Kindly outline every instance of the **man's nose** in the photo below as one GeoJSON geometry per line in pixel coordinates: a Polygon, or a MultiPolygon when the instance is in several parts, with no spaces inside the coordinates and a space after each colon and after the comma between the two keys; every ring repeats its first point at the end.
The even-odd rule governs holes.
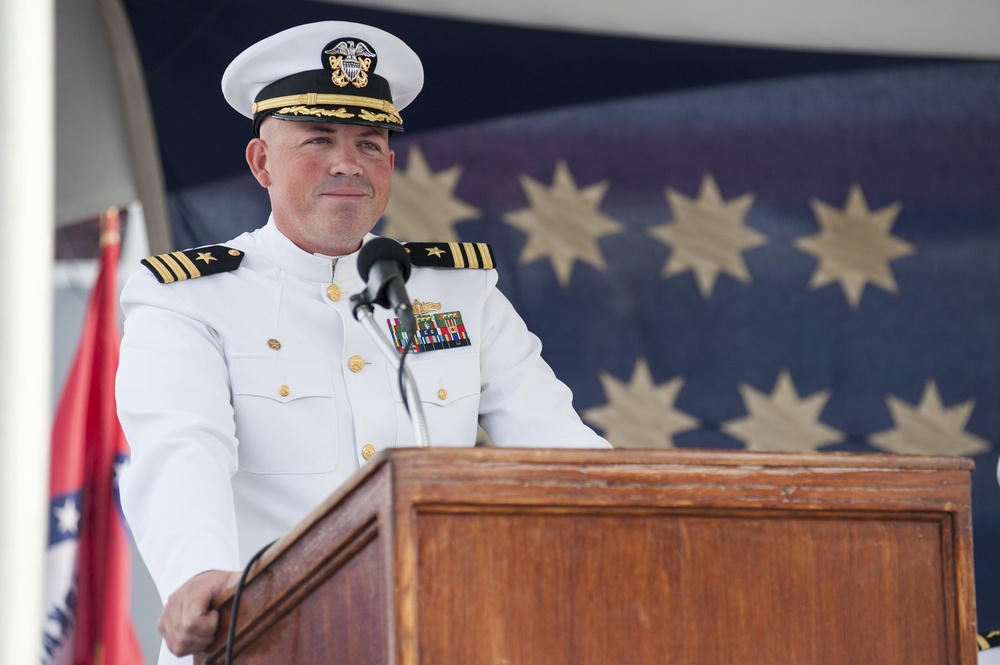
{"type": "Polygon", "coordinates": [[[359,175],[362,171],[360,157],[356,149],[352,146],[337,146],[332,150],[330,166],[330,172],[334,175],[359,175]]]}

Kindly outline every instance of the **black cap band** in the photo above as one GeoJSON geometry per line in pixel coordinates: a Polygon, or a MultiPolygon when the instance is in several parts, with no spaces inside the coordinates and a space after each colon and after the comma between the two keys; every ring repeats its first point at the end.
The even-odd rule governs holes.
{"type": "Polygon", "coordinates": [[[375,126],[402,132],[402,120],[392,101],[390,86],[384,78],[375,73],[378,56],[363,40],[345,37],[329,42],[320,53],[324,69],[299,72],[280,79],[266,86],[256,95],[253,106],[254,134],[259,137],[259,125],[264,117],[271,116],[289,120],[334,122],[375,126]]]}

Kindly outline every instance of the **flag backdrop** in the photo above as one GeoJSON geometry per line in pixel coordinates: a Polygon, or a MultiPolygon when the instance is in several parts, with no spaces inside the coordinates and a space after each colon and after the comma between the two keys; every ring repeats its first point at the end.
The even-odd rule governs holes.
{"type": "Polygon", "coordinates": [[[268,201],[241,161],[250,123],[226,106],[217,87],[222,70],[245,46],[277,30],[311,20],[340,19],[370,22],[398,34],[420,53],[428,73],[426,89],[404,116],[408,132],[393,139],[397,167],[389,209],[376,230],[402,240],[470,240],[491,242],[499,262],[501,287],[544,343],[544,356],[572,389],[581,416],[618,446],[959,454],[974,458],[974,529],[979,627],[999,628],[1000,496],[996,476],[1000,408],[1000,63],[824,55],[642,41],[513,29],[335,7],[324,3],[219,2],[207,13],[196,2],[126,2],[144,62],[168,184],[174,235],[179,247],[220,242],[266,221],[268,201]]]}
{"type": "Polygon", "coordinates": [[[43,664],[134,665],[144,662],[132,625],[130,610],[131,573],[129,543],[119,501],[118,478],[122,465],[127,464],[127,446],[117,418],[114,395],[114,383],[120,343],[116,275],[120,252],[118,212],[112,210],[103,217],[99,275],[89,298],[79,345],[57,409],[52,435],[49,542],[46,560],[45,615],[43,627],[43,664]]]}

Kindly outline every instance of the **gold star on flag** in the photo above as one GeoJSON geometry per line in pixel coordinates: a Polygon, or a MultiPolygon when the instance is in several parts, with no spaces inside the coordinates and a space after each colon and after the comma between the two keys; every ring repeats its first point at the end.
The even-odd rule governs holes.
{"type": "Polygon", "coordinates": [[[630,383],[626,384],[603,372],[598,375],[608,402],[605,406],[587,409],[582,414],[584,420],[602,430],[606,439],[616,448],[673,448],[673,434],[694,428],[699,424],[697,420],[673,407],[684,382],[679,376],[663,384],[654,385],[647,362],[640,357],[636,363],[630,383]]]}
{"type": "Polygon", "coordinates": [[[916,408],[891,395],[885,399],[895,424],[895,428],[871,435],[870,440],[873,445],[889,452],[911,454],[938,455],[974,455],[988,451],[991,446],[989,442],[977,436],[965,432],[965,427],[974,407],[975,400],[969,400],[952,407],[944,407],[935,382],[931,379],[926,385],[919,404],[916,408]]]}
{"type": "Polygon", "coordinates": [[[742,256],[743,251],[767,243],[766,236],[744,225],[744,219],[755,197],[749,193],[725,202],[715,180],[709,173],[703,179],[698,199],[691,199],[669,188],[664,192],[674,215],[674,221],[649,229],[648,234],[673,249],[661,273],[665,279],[692,269],[703,298],[709,299],[719,273],[723,272],[744,283],[750,282],[751,278],[742,256]]]}
{"type": "Polygon", "coordinates": [[[898,202],[875,211],[871,211],[860,186],[854,183],[850,189],[844,209],[839,210],[819,200],[812,200],[811,206],[821,228],[821,233],[796,239],[794,243],[799,249],[818,258],[819,264],[808,285],[814,290],[836,281],[840,282],[844,294],[852,308],[857,308],[866,284],[871,283],[895,294],[898,288],[888,262],[915,253],[914,246],[889,233],[902,206],[898,202]]]}
{"type": "Polygon", "coordinates": [[[217,260],[216,258],[209,253],[205,252],[199,252],[196,257],[196,260],[204,261],[207,265],[210,261],[217,260]]]}
{"type": "Polygon", "coordinates": [[[462,172],[461,166],[455,166],[433,174],[417,145],[413,145],[410,149],[406,171],[395,170],[389,201],[383,216],[385,224],[381,234],[400,240],[408,241],[425,240],[451,242],[461,240],[453,227],[456,223],[480,217],[481,211],[454,197],[453,193],[462,172]]]}
{"type": "Polygon", "coordinates": [[[578,190],[566,162],[559,160],[556,166],[552,187],[548,188],[524,174],[519,179],[532,207],[505,214],[505,222],[527,233],[528,239],[519,260],[522,265],[547,256],[551,261],[556,277],[562,287],[568,286],[575,260],[580,260],[599,270],[606,270],[606,263],[596,239],[623,230],[621,223],[601,213],[598,209],[609,184],[607,179],[578,190]]]}
{"type": "Polygon", "coordinates": [[[841,432],[820,422],[819,416],[830,396],[829,391],[822,391],[806,398],[800,398],[788,372],[783,369],[779,374],[774,390],[769,396],[744,383],[738,387],[749,416],[726,422],[721,426],[724,432],[745,442],[749,450],[770,451],[792,451],[799,452],[814,451],[822,446],[838,442],[844,438],[841,432]]]}

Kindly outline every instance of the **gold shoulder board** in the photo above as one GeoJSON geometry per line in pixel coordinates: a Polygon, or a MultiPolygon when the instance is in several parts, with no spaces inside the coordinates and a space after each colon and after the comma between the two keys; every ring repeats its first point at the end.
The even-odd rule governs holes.
{"type": "Polygon", "coordinates": [[[412,265],[422,267],[482,269],[490,270],[495,268],[495,261],[492,249],[487,243],[459,242],[441,242],[437,243],[421,242],[410,242],[403,245],[410,257],[412,265]]]}
{"type": "Polygon", "coordinates": [[[141,261],[161,283],[169,283],[236,270],[239,266],[244,256],[242,251],[218,245],[179,251],[148,257],[141,261]]]}

